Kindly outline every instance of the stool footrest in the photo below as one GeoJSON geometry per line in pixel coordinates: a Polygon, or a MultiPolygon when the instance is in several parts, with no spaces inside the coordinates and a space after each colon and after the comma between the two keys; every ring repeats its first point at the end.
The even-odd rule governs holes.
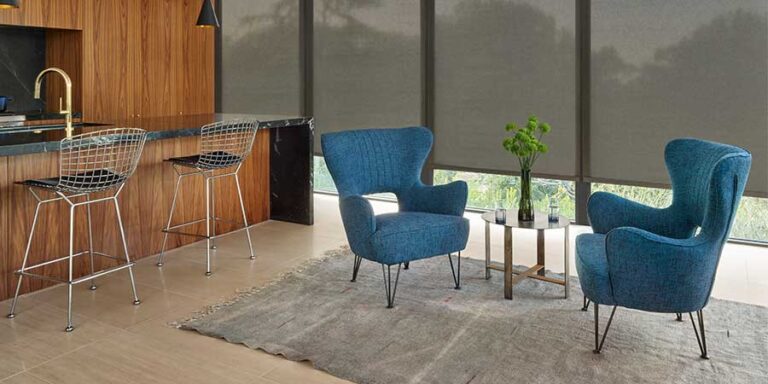
{"type": "Polygon", "coordinates": [[[89,281],[95,278],[130,267],[134,266],[136,264],[133,262],[128,263],[112,267],[90,274],[73,279],[71,282],[65,279],[33,273],[27,272],[17,271],[16,274],[38,279],[51,281],[60,283],[71,284],[77,284],[85,281],[89,281]]]}
{"type": "MultiPolygon", "coordinates": [[[[71,256],[67,255],[54,259],[43,262],[24,268],[24,271],[32,270],[33,269],[52,264],[59,262],[66,261],[71,256]]],[[[94,251],[93,255],[97,256],[104,257],[116,260],[124,260],[124,258],[120,258],[110,255],[99,252],[94,251]]],[[[87,250],[76,253],[72,255],[73,258],[85,255],[91,252],[87,250]]],[[[19,270],[16,272],[19,273],[23,271],[19,270]]]]}
{"type": "MultiPolygon", "coordinates": [[[[183,232],[179,231],[167,230],[163,229],[162,232],[165,233],[180,235],[187,236],[202,238],[209,238],[209,236],[193,233],[183,232]]],[[[218,237],[216,236],[210,236],[212,239],[218,237]]]]}
{"type": "MultiPolygon", "coordinates": [[[[177,224],[161,230],[164,233],[195,237],[204,239],[208,238],[213,239],[219,238],[223,234],[214,236],[208,236],[200,234],[178,231],[174,231],[175,229],[204,222],[207,220],[204,218],[183,223],[177,224]]],[[[212,220],[219,222],[225,222],[233,224],[238,224],[243,225],[242,222],[226,219],[220,217],[212,218],[212,220]]],[[[239,228],[226,233],[228,234],[241,231],[251,226],[239,228]]]]}
{"type": "Polygon", "coordinates": [[[82,276],[72,281],[71,284],[76,284],[80,283],[84,281],[89,281],[95,278],[99,277],[131,267],[136,264],[132,262],[124,264],[108,268],[88,275],[82,276]]]}
{"type": "Polygon", "coordinates": [[[58,283],[67,283],[67,280],[50,276],[42,275],[34,273],[17,271],[16,274],[24,276],[38,279],[43,280],[50,281],[58,283]]]}
{"type": "MultiPolygon", "coordinates": [[[[168,229],[163,229],[163,232],[174,233],[169,230],[171,230],[179,228],[190,225],[198,224],[207,221],[203,217],[202,219],[198,219],[183,223],[178,224],[168,227],[168,229]]],[[[242,222],[226,219],[220,217],[216,217],[211,219],[219,222],[226,222],[234,224],[242,224],[242,222]]]]}

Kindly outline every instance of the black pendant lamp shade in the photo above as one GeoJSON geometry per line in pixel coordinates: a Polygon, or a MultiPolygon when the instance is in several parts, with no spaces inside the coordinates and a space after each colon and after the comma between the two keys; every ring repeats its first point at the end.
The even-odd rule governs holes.
{"type": "Polygon", "coordinates": [[[20,0],[0,0],[0,9],[17,8],[19,7],[19,4],[20,0]]]}
{"type": "MultiPolygon", "coordinates": [[[[211,0],[204,0],[202,5],[196,25],[199,27],[213,27],[217,28],[221,26],[220,25],[211,0]]],[[[1,2],[5,0],[0,0],[1,2]]]]}

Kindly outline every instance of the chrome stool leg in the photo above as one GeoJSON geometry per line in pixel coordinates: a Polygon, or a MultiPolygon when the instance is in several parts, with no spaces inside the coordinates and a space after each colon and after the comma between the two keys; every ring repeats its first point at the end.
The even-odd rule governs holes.
{"type": "Polygon", "coordinates": [[[132,291],[134,300],[133,304],[138,306],[141,302],[138,297],[136,289],[132,263],[129,255],[127,243],[122,219],[118,201],[116,196],[112,198],[114,203],[121,237],[122,240],[124,253],[126,262],[128,265],[128,269],[132,291]]]}
{"type": "Polygon", "coordinates": [[[159,267],[163,266],[164,260],[164,253],[166,248],[170,227],[172,220],[177,200],[177,196],[179,191],[180,184],[183,176],[177,174],[177,181],[175,186],[173,198],[165,231],[161,249],[156,265],[159,267]]]}
{"type": "MultiPolygon", "coordinates": [[[[92,229],[91,210],[91,204],[86,204],[87,212],[88,237],[89,245],[90,271],[92,276],[95,272],[94,256],[93,235],[92,229]]],[[[95,278],[90,281],[91,284],[89,288],[91,290],[96,290],[95,278]]],[[[90,201],[90,194],[85,194],[86,201],[90,201]]]]}
{"type": "Polygon", "coordinates": [[[234,176],[236,184],[239,199],[243,220],[244,228],[246,235],[248,243],[250,255],[250,259],[254,261],[255,257],[253,250],[251,235],[250,235],[248,223],[242,195],[241,187],[239,182],[238,173],[239,172],[235,172],[234,176]]]}
{"type": "MultiPolygon", "coordinates": [[[[167,160],[172,162],[176,171],[180,176],[193,175],[199,175],[203,177],[205,192],[205,217],[188,222],[172,226],[169,214],[169,221],[164,232],[169,233],[171,228],[175,229],[183,226],[205,222],[206,228],[204,235],[177,231],[172,232],[176,234],[206,239],[206,276],[212,276],[212,268],[211,251],[217,249],[216,239],[219,235],[216,193],[216,179],[235,175],[239,202],[249,247],[250,259],[255,259],[241,188],[237,175],[244,161],[252,150],[259,126],[258,121],[250,120],[232,120],[205,125],[201,128],[200,141],[200,150],[197,155],[185,157],[173,157],[167,160]],[[190,170],[182,174],[176,167],[190,170]]],[[[159,263],[162,264],[162,255],[166,246],[167,233],[164,238],[163,249],[159,263]]],[[[176,198],[177,190],[174,194],[174,207],[176,198]]]]}
{"type": "MultiPolygon", "coordinates": [[[[18,182],[28,186],[31,193],[38,202],[35,212],[22,266],[19,272],[21,276],[64,282],[67,289],[67,317],[66,332],[73,332],[73,293],[74,285],[86,281],[90,282],[93,289],[95,278],[124,269],[129,269],[135,304],[139,303],[132,271],[133,264],[128,253],[125,231],[117,199],[127,179],[135,172],[146,138],[146,131],[135,128],[111,128],[87,133],[62,139],[59,146],[59,174],[57,178],[47,179],[41,185],[41,180],[32,179],[18,182]],[[42,261],[28,266],[32,243],[42,203],[65,201],[68,205],[69,223],[68,254],[51,260],[42,261]],[[94,250],[91,204],[105,202],[114,201],[126,263],[95,272],[95,256],[114,257],[94,250]],[[86,204],[88,232],[88,249],[76,253],[75,223],[77,208],[86,204]],[[32,269],[46,266],[55,263],[67,263],[67,278],[63,279],[41,273],[30,273],[32,269]],[[76,278],[74,268],[74,259],[87,253],[90,257],[90,273],[76,278]],[[115,189],[114,195],[92,199],[91,194],[115,189]],[[56,197],[42,199],[32,188],[37,188],[56,197]],[[46,181],[55,179],[55,184],[46,181]]],[[[9,317],[14,315],[22,280],[20,277],[9,317]]]]}
{"type": "Polygon", "coordinates": [[[205,276],[212,276],[211,267],[211,225],[210,221],[211,217],[211,185],[210,180],[207,175],[204,174],[203,177],[205,184],[206,215],[206,271],[205,276]]]}
{"type": "Polygon", "coordinates": [[[212,233],[213,239],[212,237],[211,242],[210,249],[216,249],[215,241],[217,221],[216,216],[216,211],[215,188],[215,178],[210,178],[211,186],[211,199],[212,229],[213,235],[212,233]]]}
{"type": "Polygon", "coordinates": [[[68,269],[68,276],[67,287],[68,291],[67,302],[67,326],[65,329],[66,332],[70,332],[74,330],[72,323],[72,312],[73,290],[73,268],[74,246],[75,206],[70,203],[69,222],[70,227],[69,230],[69,246],[68,269]]]}
{"type": "Polygon", "coordinates": [[[27,264],[33,237],[35,232],[36,225],[38,220],[40,208],[42,204],[38,198],[38,202],[35,211],[31,229],[22,264],[18,278],[17,286],[14,297],[12,301],[11,307],[7,317],[11,319],[15,317],[15,310],[22,283],[23,276],[23,272],[25,271],[27,264]]]}

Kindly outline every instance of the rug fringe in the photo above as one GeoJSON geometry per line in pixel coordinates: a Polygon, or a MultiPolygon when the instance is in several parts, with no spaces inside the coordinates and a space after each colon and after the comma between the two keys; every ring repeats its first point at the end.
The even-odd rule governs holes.
{"type": "Polygon", "coordinates": [[[260,286],[253,286],[236,290],[235,294],[220,301],[193,312],[185,318],[167,323],[170,326],[179,329],[189,322],[200,320],[215,313],[219,310],[235,304],[242,300],[298,274],[303,272],[308,268],[320,263],[326,262],[335,257],[340,257],[346,254],[350,251],[350,247],[345,244],[338,248],[325,251],[321,257],[308,259],[301,263],[295,268],[289,271],[281,273],[275,278],[260,286]]]}

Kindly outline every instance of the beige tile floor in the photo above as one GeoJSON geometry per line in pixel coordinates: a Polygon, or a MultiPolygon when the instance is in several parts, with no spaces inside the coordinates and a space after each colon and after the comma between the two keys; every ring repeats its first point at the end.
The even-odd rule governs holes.
{"type": "MultiPolygon", "coordinates": [[[[316,224],[312,227],[279,222],[265,222],[250,229],[258,253],[255,261],[248,261],[243,232],[220,239],[214,258],[214,276],[204,277],[204,245],[198,243],[170,252],[164,267],[158,270],[152,258],[139,261],[135,270],[142,305],[133,307],[126,273],[118,273],[98,280],[98,291],[89,291],[86,285],[77,286],[74,304],[76,330],[64,334],[66,299],[64,287],[57,287],[21,297],[16,319],[0,319],[0,383],[56,384],[61,383],[254,383],[258,384],[339,383],[343,381],[314,369],[308,363],[296,363],[268,354],[168,326],[169,322],[183,318],[191,312],[235,294],[237,290],[264,283],[310,258],[321,256],[325,251],[346,244],[335,197],[319,195],[315,198],[316,224]]],[[[768,249],[728,244],[725,250],[714,291],[716,297],[768,306],[768,249]]],[[[464,255],[480,259],[484,254],[483,221],[475,214],[469,214],[472,223],[471,240],[464,255]]],[[[534,233],[519,230],[515,235],[516,263],[533,263],[534,233]]],[[[546,240],[548,267],[555,271],[563,271],[562,237],[553,232],[546,240]]],[[[501,259],[501,228],[493,228],[493,259],[501,259]]],[[[382,212],[397,210],[392,203],[374,202],[375,211],[382,212]]],[[[576,227],[571,236],[589,230],[576,227]]],[[[0,303],[3,312],[7,310],[8,302],[0,303]]],[[[575,273],[571,254],[571,271],[575,273]]]]}

